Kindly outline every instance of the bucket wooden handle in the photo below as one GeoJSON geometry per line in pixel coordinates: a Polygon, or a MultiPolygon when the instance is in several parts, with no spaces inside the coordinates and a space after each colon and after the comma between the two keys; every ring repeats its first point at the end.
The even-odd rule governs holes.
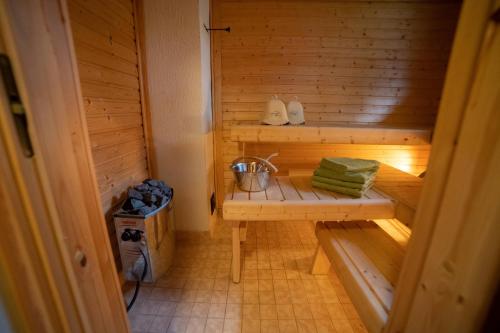
{"type": "Polygon", "coordinates": [[[258,160],[263,162],[264,163],[272,169],[274,173],[276,173],[278,172],[278,168],[273,164],[269,161],[269,160],[258,157],[252,156],[252,158],[254,158],[258,160]]]}
{"type": "MultiPolygon", "coordinates": [[[[266,159],[261,158],[256,156],[242,156],[244,157],[240,157],[234,160],[231,165],[237,164],[240,160],[242,160],[246,158],[252,158],[262,162],[272,169],[273,172],[276,173],[278,172],[278,168],[276,166],[266,159]]],[[[267,158],[269,159],[277,155],[277,153],[275,154],[273,154],[267,158]]]]}

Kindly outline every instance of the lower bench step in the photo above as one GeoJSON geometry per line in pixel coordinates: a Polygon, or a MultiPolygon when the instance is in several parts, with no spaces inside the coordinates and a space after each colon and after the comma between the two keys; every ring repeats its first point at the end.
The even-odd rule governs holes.
{"type": "Polygon", "coordinates": [[[393,295],[401,266],[404,258],[405,232],[398,233],[400,239],[396,240],[383,230],[390,228],[390,220],[384,224],[381,220],[383,229],[378,224],[372,221],[320,222],[316,224],[316,233],[319,243],[318,251],[323,251],[326,256],[332,264],[368,330],[372,332],[381,332],[387,320],[388,314],[392,305],[393,295]]]}

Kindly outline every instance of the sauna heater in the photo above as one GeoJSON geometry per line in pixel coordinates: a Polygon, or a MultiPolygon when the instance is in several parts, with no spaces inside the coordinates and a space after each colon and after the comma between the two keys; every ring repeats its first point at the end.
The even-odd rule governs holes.
{"type": "Polygon", "coordinates": [[[171,264],[173,259],[173,253],[175,245],[173,199],[166,204],[154,211],[144,216],[119,213],[114,214],[114,220],[122,266],[122,273],[125,279],[129,281],[135,281],[154,282],[167,271],[171,264]]]}

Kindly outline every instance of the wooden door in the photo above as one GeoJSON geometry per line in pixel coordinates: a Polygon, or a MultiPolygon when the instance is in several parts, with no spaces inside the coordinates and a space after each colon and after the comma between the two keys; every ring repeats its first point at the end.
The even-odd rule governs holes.
{"type": "Polygon", "coordinates": [[[449,66],[431,153],[430,162],[414,224],[413,233],[398,284],[387,332],[478,332],[487,313],[489,304],[495,293],[500,276],[500,233],[497,225],[500,220],[500,178],[498,174],[500,162],[500,82],[500,2],[485,0],[481,1],[469,0],[464,3],[449,66]]]}
{"type": "MultiPolygon", "coordinates": [[[[2,180],[0,184],[0,203],[2,230],[8,235],[0,243],[0,292],[15,331],[40,332],[128,332],[128,323],[126,313],[99,200],[83,110],[77,70],[65,1],[38,0],[16,1],[0,1],[0,25],[3,52],[10,60],[21,101],[24,106],[33,153],[24,155],[13,121],[13,97],[5,93],[3,82],[0,109],[0,130],[0,168],[2,180]]],[[[17,100],[16,111],[21,109],[17,100]]]]}

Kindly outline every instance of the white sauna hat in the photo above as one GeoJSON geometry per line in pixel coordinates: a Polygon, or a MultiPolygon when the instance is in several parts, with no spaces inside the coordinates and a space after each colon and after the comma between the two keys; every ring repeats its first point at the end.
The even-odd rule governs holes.
{"type": "Polygon", "coordinates": [[[294,100],[290,101],[288,104],[287,108],[287,112],[288,118],[290,123],[296,125],[305,123],[304,114],[304,109],[302,105],[298,100],[297,96],[295,96],[294,100]]]}
{"type": "Polygon", "coordinates": [[[268,100],[267,104],[262,121],[264,124],[273,125],[284,125],[289,122],[285,105],[275,94],[269,102],[268,100]]]}

